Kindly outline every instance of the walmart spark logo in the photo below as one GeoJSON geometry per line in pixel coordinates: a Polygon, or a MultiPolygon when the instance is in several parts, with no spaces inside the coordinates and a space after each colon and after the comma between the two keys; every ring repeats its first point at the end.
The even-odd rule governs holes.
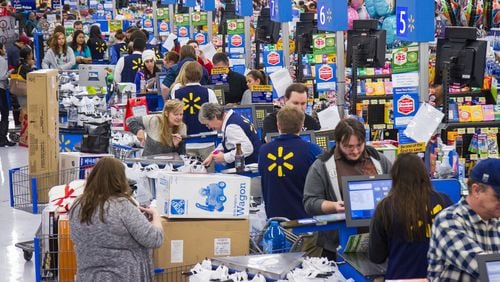
{"type": "Polygon", "coordinates": [[[161,55],[158,49],[154,48],[153,49],[153,50],[155,54],[156,60],[159,60],[161,57],[161,55]]]}
{"type": "Polygon", "coordinates": [[[137,60],[132,60],[132,65],[133,63],[132,70],[136,71],[141,69],[142,67],[142,58],[138,57],[140,58],[137,58],[137,60]]]}
{"type": "Polygon", "coordinates": [[[294,157],[294,152],[290,152],[283,156],[284,152],[284,148],[282,146],[278,146],[277,156],[274,155],[270,153],[267,154],[267,158],[272,161],[274,161],[268,167],[268,171],[271,172],[277,167],[277,171],[278,177],[282,177],[285,176],[283,172],[283,167],[284,167],[290,171],[292,171],[294,167],[294,165],[286,161],[294,157]]]}
{"type": "Polygon", "coordinates": [[[249,124],[250,128],[253,133],[257,134],[257,132],[255,127],[251,121],[247,118],[245,116],[241,115],[242,118],[245,123],[249,124]]]}
{"type": "Polygon", "coordinates": [[[105,43],[103,42],[98,42],[96,45],[96,51],[100,53],[103,53],[107,48],[105,43]]]}
{"type": "Polygon", "coordinates": [[[119,51],[122,52],[128,52],[128,48],[127,45],[124,44],[124,46],[123,44],[119,51]]]}
{"type": "Polygon", "coordinates": [[[192,92],[190,92],[189,95],[189,99],[188,99],[185,97],[182,98],[183,102],[186,103],[186,104],[183,109],[185,112],[189,107],[189,113],[192,115],[196,114],[195,113],[195,109],[198,110],[202,109],[201,108],[200,105],[196,104],[202,99],[198,96],[194,98],[192,92]]]}
{"type": "Polygon", "coordinates": [[[61,134],[59,138],[60,146],[60,151],[67,152],[72,152],[74,148],[74,144],[70,144],[73,142],[69,139],[66,139],[64,134],[61,134]]]}

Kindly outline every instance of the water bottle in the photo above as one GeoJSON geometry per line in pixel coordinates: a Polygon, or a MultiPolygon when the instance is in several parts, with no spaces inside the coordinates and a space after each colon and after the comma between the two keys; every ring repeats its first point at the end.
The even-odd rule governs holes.
{"type": "Polygon", "coordinates": [[[272,221],[264,234],[263,243],[263,249],[266,254],[276,253],[280,253],[285,251],[285,247],[286,237],[282,230],[281,230],[277,221],[272,221]]]}

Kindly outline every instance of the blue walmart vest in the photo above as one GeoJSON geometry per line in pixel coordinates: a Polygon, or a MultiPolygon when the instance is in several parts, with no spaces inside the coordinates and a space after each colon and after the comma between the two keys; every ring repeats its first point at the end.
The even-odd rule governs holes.
{"type": "Polygon", "coordinates": [[[187,127],[187,135],[197,134],[202,132],[206,132],[210,131],[206,126],[200,123],[198,118],[198,114],[201,108],[201,105],[209,101],[208,94],[208,90],[204,87],[196,85],[190,85],[181,88],[175,91],[175,98],[184,102],[185,105],[183,115],[183,121],[187,127]]]}
{"type": "MultiPolygon", "coordinates": [[[[233,113],[229,118],[226,123],[226,127],[231,124],[235,124],[241,127],[246,135],[249,139],[253,146],[253,153],[245,158],[245,163],[248,164],[253,163],[257,163],[258,159],[258,155],[259,149],[261,145],[261,142],[258,136],[256,129],[252,123],[247,119],[233,112],[233,113]]],[[[225,153],[230,151],[226,146],[226,131],[224,127],[224,133],[222,141],[223,148],[225,153]]],[[[234,167],[234,163],[232,164],[228,164],[228,167],[234,167]]]]}
{"type": "Polygon", "coordinates": [[[121,82],[127,82],[134,83],[135,78],[137,71],[138,71],[142,69],[142,55],[140,54],[133,54],[126,56],[124,59],[124,67],[121,74],[121,82]]]}

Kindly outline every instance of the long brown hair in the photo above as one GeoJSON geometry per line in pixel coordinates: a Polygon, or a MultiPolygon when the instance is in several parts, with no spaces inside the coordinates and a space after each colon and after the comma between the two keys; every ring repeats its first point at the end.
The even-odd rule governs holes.
{"type": "Polygon", "coordinates": [[[49,47],[52,49],[55,55],[61,55],[61,53],[65,55],[67,55],[67,42],[64,33],[60,32],[55,32],[49,47]],[[63,35],[65,42],[63,46],[61,47],[59,46],[58,41],[59,36],[63,35]]]}
{"type": "MultiPolygon", "coordinates": [[[[109,157],[105,157],[98,161],[88,177],[83,194],[76,200],[73,206],[81,205],[79,217],[81,223],[92,224],[92,218],[99,208],[99,218],[104,224],[105,203],[112,198],[125,198],[134,203],[131,197],[131,190],[126,179],[124,166],[119,160],[109,157]]],[[[70,215],[73,216],[73,208],[70,215]]]]}
{"type": "Polygon", "coordinates": [[[182,123],[178,126],[172,126],[169,122],[168,117],[169,113],[172,113],[178,111],[183,111],[184,105],[182,101],[176,99],[172,99],[167,101],[164,106],[161,116],[159,116],[159,120],[161,131],[160,138],[161,143],[168,146],[172,147],[173,145],[172,138],[172,134],[179,133],[181,128],[184,124],[182,123]]]}
{"type": "Polygon", "coordinates": [[[425,168],[422,160],[417,155],[409,153],[403,153],[399,155],[391,169],[392,187],[388,195],[377,205],[376,212],[376,219],[382,222],[386,231],[394,230],[395,225],[402,225],[400,230],[404,231],[404,238],[409,241],[423,240],[426,236],[427,229],[431,224],[430,207],[429,207],[431,196],[436,193],[432,187],[429,176],[425,168]],[[390,214],[383,214],[386,210],[390,214]]]}

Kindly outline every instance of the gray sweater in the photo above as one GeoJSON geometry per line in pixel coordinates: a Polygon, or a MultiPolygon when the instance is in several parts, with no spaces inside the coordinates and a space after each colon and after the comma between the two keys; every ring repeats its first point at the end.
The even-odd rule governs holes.
{"type": "Polygon", "coordinates": [[[56,56],[56,55],[52,49],[48,49],[48,51],[46,52],[42,61],[42,68],[45,69],[71,70],[76,61],[73,50],[72,51],[71,47],[67,47],[66,55],[62,54],[60,56],[56,56]]]}
{"type": "Polygon", "coordinates": [[[10,73],[8,71],[8,63],[5,57],[1,56],[0,57],[0,88],[6,90],[8,86],[8,78],[10,73]]]}
{"type": "MultiPolygon", "coordinates": [[[[331,185],[330,177],[325,164],[328,159],[335,156],[328,152],[318,158],[311,166],[308,171],[304,187],[304,196],[303,200],[305,211],[311,216],[324,214],[321,208],[322,202],[326,200],[331,201],[338,201],[335,196],[332,184],[331,185]]],[[[338,233],[335,231],[326,231],[319,234],[317,245],[333,252],[335,251],[338,245],[338,233]]],[[[380,162],[381,167],[384,174],[389,173],[392,165],[388,159],[382,154],[377,151],[372,147],[366,146],[367,153],[376,160],[380,162]]],[[[339,188],[341,187],[339,183],[339,188]]]]}
{"type": "Polygon", "coordinates": [[[154,270],[152,260],[152,249],[160,247],[163,241],[163,232],[151,224],[135,205],[125,198],[111,199],[105,205],[105,224],[99,218],[99,211],[92,216],[92,224],[88,225],[79,221],[80,205],[74,205],[70,214],[70,234],[74,244],[77,261],[77,281],[154,281],[154,270]]]}
{"type": "MultiPolygon", "coordinates": [[[[131,117],[127,119],[127,125],[132,133],[135,134],[141,129],[143,129],[147,135],[145,142],[144,149],[142,155],[145,156],[170,153],[176,152],[183,156],[186,152],[185,147],[185,142],[181,140],[181,142],[177,148],[172,147],[165,145],[160,142],[161,127],[160,126],[160,114],[153,114],[155,115],[150,115],[135,117],[131,117]]],[[[180,136],[186,136],[186,126],[183,124],[180,129],[180,136]]]]}

